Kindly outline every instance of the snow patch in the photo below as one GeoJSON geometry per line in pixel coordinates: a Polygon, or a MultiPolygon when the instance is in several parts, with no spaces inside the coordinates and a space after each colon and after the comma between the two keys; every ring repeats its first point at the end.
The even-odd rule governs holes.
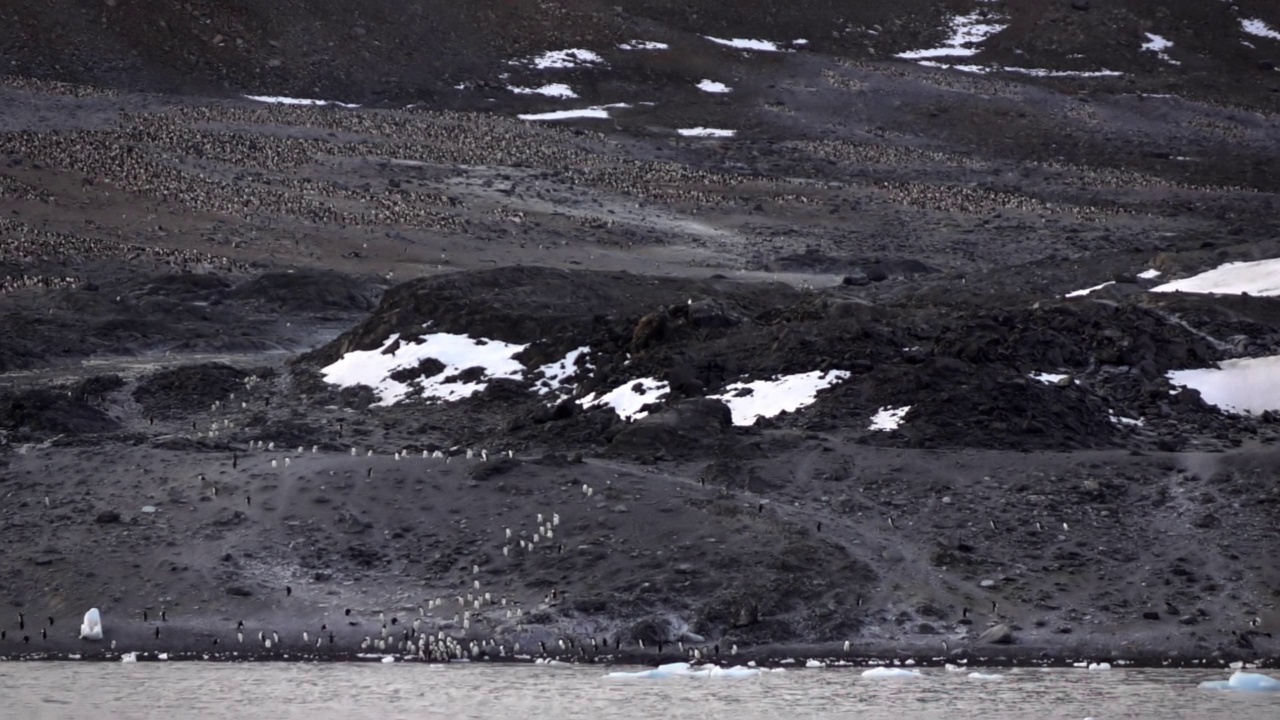
{"type": "Polygon", "coordinates": [[[529,87],[509,86],[507,89],[516,94],[535,94],[550,97],[566,99],[573,99],[579,97],[568,85],[561,83],[554,83],[536,87],[529,87]]]}
{"type": "Polygon", "coordinates": [[[726,93],[730,92],[732,88],[722,83],[708,79],[703,79],[696,86],[701,90],[710,93],[726,93]]]}
{"type": "Polygon", "coordinates": [[[911,408],[911,406],[904,406],[900,407],[882,407],[871,419],[869,429],[875,431],[890,431],[898,429],[902,421],[911,408]]]}
{"type": "Polygon", "coordinates": [[[646,416],[648,412],[641,409],[645,405],[659,400],[669,392],[669,383],[653,378],[644,378],[627,383],[603,394],[592,393],[582,398],[580,403],[585,409],[605,405],[611,406],[622,420],[637,420],[646,416]]]}
{"type": "Polygon", "coordinates": [[[1098,285],[1070,292],[1065,294],[1064,297],[1069,298],[1079,297],[1088,295],[1096,291],[1115,284],[1115,281],[1109,281],[1098,285]]]}
{"type": "Polygon", "coordinates": [[[1240,22],[1242,30],[1247,33],[1256,36],[1276,40],[1280,40],[1280,33],[1273,29],[1266,23],[1259,19],[1241,19],[1240,22]]]}
{"type": "Polygon", "coordinates": [[[596,65],[603,64],[604,60],[599,54],[589,50],[581,49],[569,49],[565,50],[548,51],[541,54],[520,60],[513,60],[510,64],[522,64],[531,65],[538,69],[548,69],[569,68],[587,65],[596,65]]]}
{"type": "Polygon", "coordinates": [[[678,129],[677,133],[682,136],[689,137],[720,137],[724,138],[736,136],[736,130],[728,129],[720,129],[700,127],[678,129]]]}
{"type": "Polygon", "coordinates": [[[1033,372],[1029,374],[1030,378],[1034,379],[1046,384],[1055,385],[1070,376],[1066,374],[1033,372]]]}
{"type": "Polygon", "coordinates": [[[950,26],[951,34],[939,48],[917,50],[898,53],[896,57],[907,59],[917,59],[933,57],[958,56],[968,56],[976,54],[980,49],[973,46],[981,43],[1002,31],[1008,26],[1004,23],[992,22],[992,14],[976,11],[967,15],[954,17],[950,26]]]}
{"type": "Polygon", "coordinates": [[[524,114],[517,115],[519,119],[529,121],[549,121],[584,118],[593,119],[608,119],[610,116],[608,111],[612,108],[626,108],[631,106],[625,103],[616,103],[608,105],[596,106],[580,109],[524,114]]]}
{"type": "Polygon", "coordinates": [[[544,365],[539,368],[544,378],[537,383],[537,389],[540,394],[549,394],[560,390],[569,383],[570,378],[579,371],[577,364],[579,358],[589,352],[590,348],[585,346],[570,351],[561,360],[544,365]]]}
{"type": "Polygon", "coordinates": [[[1057,78],[1074,77],[1083,78],[1114,77],[1123,76],[1122,72],[1109,70],[1087,71],[1063,71],[1038,68],[1025,68],[1002,66],[990,66],[955,64],[932,61],[919,61],[919,65],[936,68],[956,70],[976,74],[985,74],[997,72],[1004,72],[1020,74],[1036,77],[1053,77],[1057,78]]]}
{"type": "Polygon", "coordinates": [[[1280,259],[1270,259],[1257,261],[1228,263],[1206,272],[1191,277],[1170,282],[1151,288],[1150,292],[1184,292],[1218,294],[1248,294],[1262,296],[1280,296],[1280,259]]]}
{"type": "Polygon", "coordinates": [[[792,412],[815,402],[818,392],[848,378],[850,373],[846,371],[812,372],[782,376],[772,380],[762,380],[734,383],[727,386],[723,393],[711,397],[721,400],[731,409],[734,425],[747,426],[754,424],[759,417],[771,418],[785,412],[792,412]]]}
{"type": "Polygon", "coordinates": [[[245,95],[246,98],[254,101],[271,104],[321,106],[332,105],[347,108],[359,108],[360,104],[351,104],[334,101],[276,96],[267,96],[245,95]]]}
{"type": "Polygon", "coordinates": [[[1154,269],[1149,269],[1142,272],[1136,276],[1140,279],[1153,279],[1160,276],[1162,273],[1162,271],[1152,268],[1154,269]]]}
{"type": "Polygon", "coordinates": [[[663,42],[636,40],[626,43],[622,43],[617,47],[622,50],[665,50],[669,49],[669,45],[663,42]]]}
{"type": "Polygon", "coordinates": [[[1150,33],[1145,33],[1147,40],[1141,47],[1142,51],[1155,52],[1160,59],[1171,64],[1178,65],[1181,63],[1172,59],[1167,55],[1166,51],[1173,46],[1172,42],[1166,39],[1161,36],[1150,33]]]}
{"type": "Polygon", "coordinates": [[[380,396],[379,406],[390,405],[404,398],[413,390],[418,390],[424,398],[447,401],[463,399],[483,390],[491,379],[521,377],[525,368],[513,357],[528,346],[447,333],[426,334],[415,340],[400,340],[400,333],[395,333],[377,350],[350,352],[320,371],[326,382],[344,387],[363,385],[373,388],[380,396]],[[430,358],[444,364],[444,370],[432,376],[401,382],[391,377],[396,371],[412,369],[430,358]],[[475,380],[447,379],[470,368],[481,368],[480,378],[475,380]]]}
{"type": "Polygon", "coordinates": [[[783,52],[784,50],[777,44],[771,41],[759,39],[750,39],[742,38],[726,39],[709,36],[703,36],[708,40],[714,43],[738,49],[746,50],[772,52],[783,52]]]}
{"type": "Polygon", "coordinates": [[[1217,406],[1224,411],[1238,413],[1260,413],[1270,410],[1280,410],[1280,355],[1267,357],[1220,361],[1218,369],[1199,369],[1170,371],[1167,376],[1171,383],[1197,390],[1206,402],[1217,406]]]}

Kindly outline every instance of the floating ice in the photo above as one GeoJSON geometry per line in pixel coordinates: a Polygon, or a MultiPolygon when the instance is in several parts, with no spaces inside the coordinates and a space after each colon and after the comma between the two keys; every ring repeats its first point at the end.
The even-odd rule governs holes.
{"type": "Polygon", "coordinates": [[[535,94],[550,97],[566,99],[573,99],[579,97],[568,85],[561,83],[553,83],[537,87],[531,87],[509,86],[507,89],[516,94],[535,94]]]}
{"type": "Polygon", "coordinates": [[[125,653],[121,656],[121,662],[128,663],[137,663],[137,652],[129,652],[125,653]]]}
{"type": "Polygon", "coordinates": [[[1106,662],[1102,662],[1100,663],[1090,663],[1087,668],[1088,670],[1093,671],[1108,671],[1112,669],[1111,664],[1106,662]]]}
{"type": "Polygon", "coordinates": [[[703,79],[696,86],[701,90],[710,93],[727,93],[731,91],[730,87],[722,83],[708,79],[703,79]]]}
{"type": "Polygon", "coordinates": [[[539,69],[569,68],[584,65],[603,64],[604,60],[600,55],[592,51],[583,49],[569,49],[565,50],[550,51],[522,60],[511,61],[515,64],[529,64],[539,69]]]}
{"type": "Polygon", "coordinates": [[[585,118],[590,119],[606,119],[610,117],[608,110],[612,108],[626,108],[631,106],[625,103],[615,103],[607,105],[571,110],[554,111],[541,113],[519,114],[518,119],[529,121],[548,121],[585,118]]]}
{"type": "Polygon", "coordinates": [[[423,398],[451,401],[468,397],[484,389],[490,379],[520,377],[525,368],[513,357],[527,346],[492,340],[473,339],[464,335],[445,333],[427,334],[416,340],[400,341],[400,333],[391,335],[383,346],[376,350],[350,352],[320,371],[326,382],[345,387],[365,385],[374,389],[380,396],[379,405],[390,405],[402,399],[413,389],[419,389],[423,398]],[[444,370],[432,376],[401,382],[391,377],[396,371],[413,369],[429,358],[444,364],[444,370]],[[470,368],[482,368],[481,377],[473,380],[449,379],[470,368]]]}
{"type": "Polygon", "coordinates": [[[1209,681],[1201,682],[1199,686],[1201,689],[1224,690],[1243,692],[1280,692],[1280,681],[1264,674],[1235,671],[1227,681],[1209,681]]]}
{"type": "Polygon", "coordinates": [[[396,661],[394,656],[383,656],[380,661],[381,663],[386,664],[394,663],[396,661]]]}
{"type": "Polygon", "coordinates": [[[779,47],[776,43],[767,40],[739,38],[729,39],[718,38],[709,36],[703,36],[708,40],[714,43],[738,49],[758,51],[775,52],[783,52],[783,49],[779,47]]]}
{"type": "Polygon", "coordinates": [[[773,417],[783,412],[790,412],[814,403],[818,392],[846,379],[850,374],[846,371],[835,371],[825,372],[816,370],[811,372],[782,376],[772,380],[760,380],[742,383],[734,383],[727,386],[723,393],[713,396],[729,405],[735,426],[751,426],[760,417],[773,417]],[[750,394],[740,395],[741,391],[750,389],[750,394]]]}
{"type": "Polygon", "coordinates": [[[904,417],[912,406],[904,406],[902,407],[882,407],[876,414],[872,416],[869,429],[876,431],[885,431],[896,430],[900,425],[904,417]]]}
{"type": "Polygon", "coordinates": [[[1216,294],[1247,294],[1261,296],[1280,296],[1280,258],[1256,261],[1227,263],[1216,268],[1191,277],[1173,281],[1151,288],[1150,292],[1182,292],[1216,294]]]}
{"type": "Polygon", "coordinates": [[[743,679],[758,676],[762,671],[758,669],[738,666],[727,668],[721,668],[717,666],[706,666],[695,668],[687,662],[680,662],[661,665],[656,668],[635,672],[617,671],[608,673],[605,677],[616,679],[665,679],[678,677],[697,678],[743,679]]]}
{"type": "Polygon", "coordinates": [[[1240,22],[1242,30],[1247,33],[1256,36],[1276,40],[1280,40],[1280,33],[1273,29],[1266,23],[1259,19],[1241,19],[1240,22]]]}
{"type": "Polygon", "coordinates": [[[695,127],[693,128],[685,128],[676,130],[679,135],[689,137],[733,137],[737,131],[730,129],[718,129],[702,127],[695,127]]]}
{"type": "Polygon", "coordinates": [[[1004,674],[992,674],[977,672],[971,672],[967,677],[971,679],[983,681],[1000,681],[1005,679],[1004,674]]]}
{"type": "Polygon", "coordinates": [[[101,621],[100,611],[96,608],[92,608],[85,613],[80,630],[80,638],[95,641],[103,639],[103,631],[101,621]]]}
{"type": "Polygon", "coordinates": [[[1070,298],[1079,297],[1088,295],[1096,291],[1115,284],[1115,281],[1108,281],[1101,284],[1094,286],[1066,293],[1063,297],[1070,298]]]}
{"type": "Polygon", "coordinates": [[[863,671],[862,677],[867,678],[880,679],[919,678],[923,676],[920,670],[910,670],[899,668],[877,667],[863,671]]]}
{"type": "Polygon", "coordinates": [[[1154,268],[1143,271],[1136,276],[1141,279],[1153,279],[1160,276],[1163,272],[1154,268]]]}
{"type": "Polygon", "coordinates": [[[1181,63],[1170,58],[1165,51],[1173,46],[1172,42],[1158,35],[1150,33],[1145,33],[1147,40],[1141,47],[1142,50],[1157,53],[1158,57],[1166,62],[1176,65],[1181,63]]]}
{"type": "Polygon", "coordinates": [[[1065,374],[1034,372],[1029,374],[1031,378],[1047,384],[1055,385],[1070,376],[1065,374]]]}
{"type": "Polygon", "coordinates": [[[990,14],[976,11],[968,15],[954,17],[951,26],[952,33],[944,42],[942,47],[897,53],[896,57],[908,59],[949,56],[967,56],[976,54],[979,49],[971,46],[979,44],[1007,28],[1007,24],[997,23],[989,21],[990,14]]]}
{"type": "Polygon", "coordinates": [[[628,43],[623,43],[618,46],[619,49],[626,50],[664,50],[669,49],[669,45],[665,43],[654,41],[634,40],[628,43]]]}
{"type": "Polygon", "coordinates": [[[1203,399],[1225,411],[1240,413],[1260,413],[1270,410],[1280,410],[1280,355],[1266,357],[1228,360],[1219,363],[1219,369],[1199,369],[1171,371],[1167,376],[1171,383],[1192,388],[1200,392],[1203,399]]]}
{"type": "Polygon", "coordinates": [[[649,413],[641,410],[642,406],[659,400],[669,392],[669,383],[653,378],[643,378],[623,385],[601,395],[593,393],[582,398],[580,404],[585,408],[607,405],[611,406],[622,420],[633,420],[642,418],[649,413]]]}
{"type": "Polygon", "coordinates": [[[245,95],[245,98],[259,102],[273,104],[298,105],[322,106],[331,105],[347,108],[359,108],[360,104],[351,104],[334,101],[276,96],[265,96],[245,95]]]}
{"type": "Polygon", "coordinates": [[[570,351],[565,357],[558,361],[544,365],[539,369],[545,378],[538,382],[537,389],[540,394],[549,394],[555,392],[568,383],[569,379],[578,372],[577,362],[580,357],[589,352],[590,348],[585,346],[570,351]]]}
{"type": "Polygon", "coordinates": [[[827,666],[821,661],[814,659],[807,659],[805,666],[807,668],[823,668],[827,666]]]}

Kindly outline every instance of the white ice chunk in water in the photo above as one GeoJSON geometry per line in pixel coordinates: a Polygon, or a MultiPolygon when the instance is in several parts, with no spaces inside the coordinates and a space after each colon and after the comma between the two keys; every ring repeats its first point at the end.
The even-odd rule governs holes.
{"type": "Polygon", "coordinates": [[[1191,277],[1173,281],[1151,288],[1150,292],[1182,292],[1216,294],[1238,294],[1247,293],[1258,296],[1280,296],[1280,258],[1256,261],[1228,263],[1203,273],[1191,277]]]}
{"type": "Polygon", "coordinates": [[[977,672],[971,672],[967,677],[970,679],[984,681],[1000,681],[1005,679],[1004,674],[992,674],[977,672]]]}
{"type": "Polygon", "coordinates": [[[875,431],[887,431],[896,430],[900,425],[911,406],[905,406],[901,407],[882,407],[876,414],[872,416],[869,429],[875,431]]]}
{"type": "Polygon", "coordinates": [[[707,79],[703,79],[696,86],[701,90],[710,93],[727,93],[731,91],[731,88],[723,83],[707,79]]]}
{"type": "Polygon", "coordinates": [[[747,50],[771,52],[780,52],[783,50],[777,44],[771,41],[758,39],[740,38],[727,39],[708,36],[704,36],[708,40],[714,43],[738,49],[747,50]]]}
{"type": "Polygon", "coordinates": [[[760,417],[773,417],[783,412],[791,412],[811,404],[816,400],[817,393],[848,378],[850,374],[846,371],[816,371],[783,376],[770,380],[761,380],[729,384],[722,393],[711,397],[723,401],[731,409],[734,425],[750,426],[760,417]],[[740,394],[749,389],[750,394],[740,394]]]}
{"type": "Polygon", "coordinates": [[[97,608],[91,608],[84,615],[80,631],[80,638],[90,640],[103,640],[103,633],[100,612],[97,608]]]}
{"type": "Polygon", "coordinates": [[[665,679],[678,677],[695,678],[743,679],[757,676],[762,672],[758,669],[738,666],[729,668],[721,668],[717,666],[707,666],[696,668],[686,662],[679,662],[661,665],[656,668],[636,672],[618,671],[608,673],[605,677],[615,679],[665,679]]]}
{"type": "Polygon", "coordinates": [[[622,420],[634,420],[642,418],[649,413],[641,410],[642,406],[659,400],[669,392],[668,383],[654,378],[643,378],[625,384],[601,395],[593,393],[583,397],[580,404],[585,408],[607,405],[611,406],[622,420]]]}
{"type": "Polygon", "coordinates": [[[807,668],[823,668],[827,666],[821,661],[814,659],[807,659],[805,666],[807,668]]]}
{"type": "Polygon", "coordinates": [[[1270,410],[1280,410],[1280,356],[1226,360],[1219,363],[1219,369],[1199,369],[1170,371],[1167,376],[1171,383],[1192,388],[1199,391],[1205,402],[1215,405],[1226,412],[1245,413],[1260,413],[1270,410]]]}
{"type": "Polygon", "coordinates": [[[1236,671],[1227,681],[1206,681],[1199,684],[1200,689],[1227,690],[1241,692],[1280,692],[1280,681],[1267,675],[1240,671],[1236,671]]]}
{"type": "Polygon", "coordinates": [[[1101,662],[1099,663],[1090,663],[1087,668],[1088,670],[1093,671],[1108,671],[1112,669],[1111,664],[1106,662],[1101,662]]]}
{"type": "Polygon", "coordinates": [[[920,670],[910,670],[899,668],[881,667],[877,667],[863,671],[861,675],[865,678],[880,679],[904,679],[921,678],[923,675],[920,670]]]}
{"type": "Polygon", "coordinates": [[[733,137],[737,131],[730,129],[720,129],[701,127],[695,127],[693,128],[684,128],[676,130],[679,135],[689,137],[733,137]]]}

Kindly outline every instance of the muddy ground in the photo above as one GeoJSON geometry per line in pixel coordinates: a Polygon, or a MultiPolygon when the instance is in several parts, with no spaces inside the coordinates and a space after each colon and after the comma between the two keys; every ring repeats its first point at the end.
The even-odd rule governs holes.
{"type": "MultiPolygon", "coordinates": [[[[269,658],[393,653],[426,634],[448,653],[588,659],[874,657],[1022,662],[1122,658],[1148,663],[1275,659],[1280,649],[1280,461],[1277,416],[1233,416],[1168,383],[1165,372],[1280,352],[1280,299],[1149,294],[1156,282],[1279,253],[1276,83],[1254,59],[1229,55],[1176,73],[1135,61],[1122,80],[975,75],[896,62],[838,45],[768,55],[686,48],[667,60],[610,54],[610,70],[568,70],[584,100],[531,99],[504,91],[498,53],[468,65],[468,88],[407,108],[387,90],[378,109],[264,105],[233,97],[250,86],[234,61],[222,86],[197,73],[204,94],[173,95],[158,69],[112,87],[57,84],[41,61],[0,88],[0,631],[0,657],[114,656],[127,651],[269,658]],[[326,386],[318,370],[350,350],[367,350],[430,322],[434,329],[523,344],[528,368],[591,348],[561,403],[528,380],[500,382],[464,402],[379,405],[372,390],[326,386]],[[732,382],[816,370],[851,373],[808,408],[743,427],[729,425],[715,395],[732,382]],[[676,392],[635,423],[573,400],[647,376],[668,380],[676,392]],[[526,123],[516,113],[631,101],[604,120],[526,123]],[[97,644],[76,639],[80,616],[101,607],[108,638],[97,644]],[[899,431],[869,429],[878,408],[910,406],[899,431]],[[674,130],[694,126],[735,128],[733,139],[680,138],[674,130]],[[691,87],[705,76],[734,86],[717,96],[691,87]],[[1071,376],[1057,386],[1029,378],[1037,371],[1071,376]],[[1063,294],[1114,280],[1085,298],[1063,294]]],[[[692,40],[649,19],[625,33],[692,40]]],[[[898,51],[934,39],[899,27],[898,51]]],[[[323,89],[281,80],[261,92],[323,89]]]]}

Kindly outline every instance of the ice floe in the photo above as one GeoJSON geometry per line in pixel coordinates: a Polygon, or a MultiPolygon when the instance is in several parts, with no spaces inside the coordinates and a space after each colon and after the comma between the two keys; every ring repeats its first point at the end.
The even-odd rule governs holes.
{"type": "Polygon", "coordinates": [[[1171,383],[1192,388],[1198,391],[1205,402],[1215,405],[1226,412],[1245,413],[1260,413],[1270,410],[1280,410],[1280,356],[1227,360],[1219,363],[1219,368],[1197,369],[1170,371],[1167,376],[1171,383]]]}
{"type": "Polygon", "coordinates": [[[571,87],[562,83],[554,83],[536,87],[531,87],[509,86],[507,89],[516,94],[535,94],[549,97],[567,99],[573,99],[578,97],[571,87]]]}
{"type": "Polygon", "coordinates": [[[670,46],[666,43],[654,41],[632,40],[632,41],[618,45],[618,48],[624,50],[668,50],[670,46]]]}
{"type": "Polygon", "coordinates": [[[703,36],[708,40],[714,43],[738,49],[771,52],[783,52],[784,50],[775,42],[759,39],[738,38],[728,39],[720,38],[709,36],[703,36]]]}
{"type": "Polygon", "coordinates": [[[514,64],[523,64],[530,65],[538,69],[548,69],[569,68],[587,65],[597,65],[604,64],[604,59],[596,52],[584,49],[565,49],[567,50],[548,51],[538,55],[523,59],[510,61],[514,64]]]}
{"type": "Polygon", "coordinates": [[[572,119],[606,119],[610,117],[609,108],[626,108],[631,106],[625,103],[615,103],[607,105],[579,109],[523,114],[518,115],[519,119],[529,121],[550,121],[572,119]]]}
{"type": "Polygon", "coordinates": [[[682,136],[689,137],[720,137],[724,138],[736,136],[736,130],[728,129],[721,129],[700,127],[678,129],[677,133],[682,136]]]}
{"type": "Polygon", "coordinates": [[[1091,663],[1086,667],[1090,671],[1108,671],[1112,669],[1112,664],[1105,662],[1098,663],[1091,663]]]}
{"type": "Polygon", "coordinates": [[[917,50],[898,53],[896,57],[907,59],[954,56],[969,56],[977,53],[979,48],[974,47],[1007,28],[1007,23],[997,22],[992,13],[976,10],[968,15],[958,16],[953,19],[950,27],[951,35],[944,41],[942,46],[937,48],[917,50]]]}
{"type": "Polygon", "coordinates": [[[685,662],[664,664],[648,670],[631,672],[623,671],[610,672],[605,677],[613,679],[665,679],[681,677],[690,678],[743,679],[757,677],[762,673],[762,669],[738,666],[727,668],[721,668],[717,666],[704,666],[696,668],[685,662]]]}
{"type": "Polygon", "coordinates": [[[1167,55],[1166,51],[1172,47],[1173,43],[1161,36],[1150,33],[1145,33],[1147,40],[1141,47],[1142,51],[1155,52],[1159,58],[1166,62],[1176,65],[1181,63],[1172,59],[1167,55]]]}
{"type": "Polygon", "coordinates": [[[423,398],[450,401],[468,397],[486,388],[489,380],[499,378],[516,378],[524,374],[524,366],[513,357],[527,346],[448,333],[427,334],[415,339],[401,340],[399,333],[394,333],[379,350],[351,351],[320,371],[326,382],[345,387],[365,385],[374,389],[380,396],[379,405],[390,405],[404,398],[412,391],[418,390],[423,398]],[[431,376],[402,382],[391,376],[401,370],[410,370],[431,358],[445,366],[443,370],[431,376]],[[472,368],[481,368],[480,378],[464,380],[453,376],[472,368]]]}
{"type": "Polygon", "coordinates": [[[1255,36],[1275,40],[1280,40],[1280,33],[1273,29],[1266,23],[1260,19],[1241,19],[1240,22],[1242,30],[1247,33],[1255,36]]]}
{"type": "Polygon", "coordinates": [[[659,400],[669,392],[669,383],[653,378],[642,378],[625,384],[603,394],[592,393],[582,398],[580,403],[585,409],[605,405],[612,407],[622,420],[635,420],[645,417],[648,413],[642,410],[642,406],[659,400]]]}
{"type": "Polygon", "coordinates": [[[1266,260],[1228,263],[1203,273],[1191,277],[1173,281],[1151,288],[1151,292],[1180,292],[1215,294],[1239,294],[1246,293],[1259,296],[1280,296],[1280,259],[1266,260]]]}
{"type": "Polygon", "coordinates": [[[977,672],[971,672],[966,676],[970,679],[984,681],[1000,681],[1005,679],[1004,674],[992,674],[977,672]]]}
{"type": "Polygon", "coordinates": [[[123,654],[120,659],[122,663],[136,663],[138,658],[137,653],[135,652],[128,652],[123,654]]]}
{"type": "Polygon", "coordinates": [[[923,677],[921,670],[910,670],[899,668],[877,667],[863,671],[861,676],[865,678],[880,679],[910,679],[923,677]]]}
{"type": "Polygon", "coordinates": [[[722,83],[708,79],[703,79],[696,86],[701,90],[710,93],[726,93],[730,92],[732,88],[722,83]]]}
{"type": "Polygon", "coordinates": [[[254,101],[271,104],[321,106],[332,105],[345,108],[359,108],[360,104],[352,104],[332,101],[313,99],[272,96],[245,95],[246,98],[254,101]]]}
{"type": "Polygon", "coordinates": [[[1066,293],[1063,297],[1070,298],[1079,297],[1088,295],[1096,291],[1115,284],[1115,281],[1108,281],[1098,285],[1082,289],[1066,293]]]}
{"type": "Polygon", "coordinates": [[[783,412],[791,412],[811,404],[816,400],[817,393],[848,378],[848,371],[812,372],[781,376],[776,379],[734,383],[727,386],[723,392],[712,397],[723,401],[731,409],[734,425],[750,426],[760,417],[771,418],[783,412]]]}
{"type": "Polygon", "coordinates": [[[103,633],[100,612],[97,608],[92,608],[85,613],[80,630],[80,638],[95,641],[103,639],[103,633]]]}
{"type": "Polygon", "coordinates": [[[912,406],[904,406],[902,407],[882,407],[871,419],[869,429],[876,431],[888,431],[898,429],[903,419],[912,406]]]}
{"type": "Polygon", "coordinates": [[[1227,681],[1205,681],[1200,683],[1199,687],[1203,689],[1235,691],[1240,692],[1280,692],[1280,681],[1267,675],[1240,671],[1235,671],[1227,681]]]}

